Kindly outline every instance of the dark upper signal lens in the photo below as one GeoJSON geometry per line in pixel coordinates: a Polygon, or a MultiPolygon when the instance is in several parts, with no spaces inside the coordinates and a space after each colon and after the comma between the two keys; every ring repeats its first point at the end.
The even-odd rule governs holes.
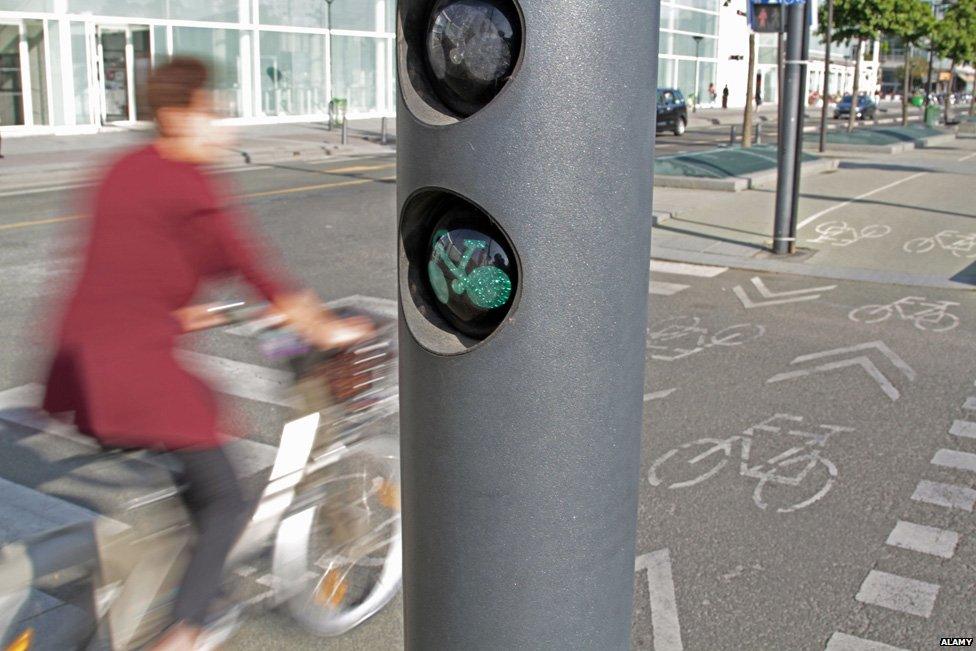
{"type": "Polygon", "coordinates": [[[517,11],[509,0],[439,0],[434,4],[429,23],[426,44],[427,62],[431,72],[434,91],[445,106],[462,117],[470,116],[492,100],[512,74],[520,52],[521,40],[517,11]]]}

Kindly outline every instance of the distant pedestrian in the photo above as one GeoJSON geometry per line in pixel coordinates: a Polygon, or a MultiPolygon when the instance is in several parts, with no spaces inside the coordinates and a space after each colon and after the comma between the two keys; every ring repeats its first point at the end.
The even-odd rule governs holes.
{"type": "Polygon", "coordinates": [[[714,104],[717,98],[717,93],[716,88],[714,83],[710,83],[708,87],[709,99],[711,105],[715,105],[714,104]]]}
{"type": "Polygon", "coordinates": [[[722,94],[722,108],[727,110],[728,106],[729,89],[726,83],[723,89],[722,94]]]}

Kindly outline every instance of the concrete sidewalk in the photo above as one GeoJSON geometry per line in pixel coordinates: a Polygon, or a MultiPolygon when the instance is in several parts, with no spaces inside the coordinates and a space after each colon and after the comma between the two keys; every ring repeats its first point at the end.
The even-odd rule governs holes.
{"type": "MultiPolygon", "coordinates": [[[[149,128],[131,128],[109,127],[97,134],[86,135],[5,137],[2,142],[0,165],[0,192],[63,184],[83,183],[94,175],[119,152],[148,141],[154,132],[149,128]]],[[[291,160],[308,160],[390,154],[396,150],[395,120],[389,117],[386,121],[388,129],[387,144],[381,144],[382,123],[380,119],[350,120],[347,131],[347,144],[341,144],[341,129],[331,129],[324,123],[298,123],[234,127],[237,137],[235,144],[216,164],[220,167],[275,163],[291,160]]]]}
{"type": "Polygon", "coordinates": [[[775,257],[770,251],[774,212],[775,190],[754,189],[736,193],[726,193],[656,187],[651,256],[661,259],[829,278],[869,281],[925,287],[976,288],[976,209],[961,189],[970,186],[976,173],[976,140],[959,139],[946,146],[915,150],[896,156],[853,157],[840,160],[837,171],[804,178],[798,216],[797,255],[775,257]]]}

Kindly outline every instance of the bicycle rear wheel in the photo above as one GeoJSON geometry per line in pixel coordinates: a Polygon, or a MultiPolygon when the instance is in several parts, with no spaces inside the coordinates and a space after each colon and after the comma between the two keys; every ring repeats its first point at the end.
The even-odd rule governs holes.
{"type": "Polygon", "coordinates": [[[351,446],[336,463],[329,466],[308,480],[313,487],[323,489],[324,501],[312,504],[283,520],[278,531],[273,558],[273,572],[286,592],[286,606],[294,618],[313,633],[325,636],[340,636],[384,608],[399,590],[402,571],[399,456],[398,443],[393,437],[382,436],[365,439],[351,446]]]}

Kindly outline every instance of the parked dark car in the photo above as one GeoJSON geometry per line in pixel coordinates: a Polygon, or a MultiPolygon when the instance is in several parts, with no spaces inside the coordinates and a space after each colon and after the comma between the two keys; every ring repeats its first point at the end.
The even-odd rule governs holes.
{"type": "Polygon", "coordinates": [[[687,125],[687,106],[684,98],[680,90],[672,88],[658,88],[657,93],[657,119],[656,128],[657,132],[671,130],[677,136],[683,135],[687,125]]]}
{"type": "MultiPolygon", "coordinates": [[[[858,105],[856,114],[856,118],[861,119],[873,119],[877,111],[877,105],[868,95],[860,95],[858,99],[858,105]]],[[[852,99],[851,95],[846,95],[835,105],[834,118],[838,119],[842,117],[849,116],[852,103],[852,99]]]]}

